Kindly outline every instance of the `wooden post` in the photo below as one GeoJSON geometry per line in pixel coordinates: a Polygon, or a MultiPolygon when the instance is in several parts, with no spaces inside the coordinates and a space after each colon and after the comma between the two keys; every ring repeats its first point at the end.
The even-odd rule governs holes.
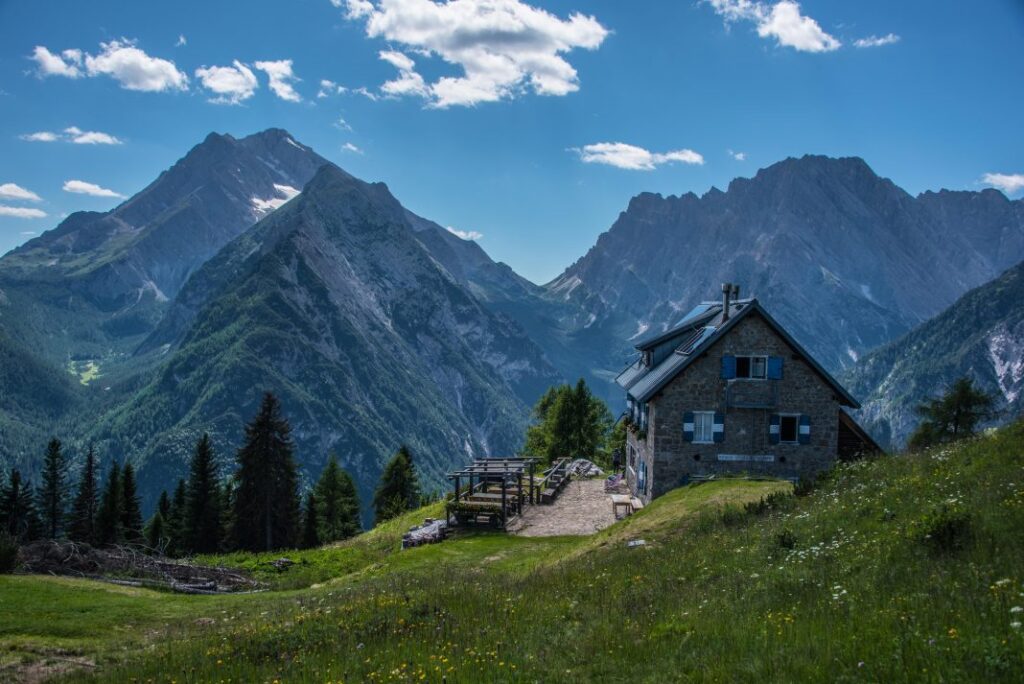
{"type": "Polygon", "coordinates": [[[507,497],[505,485],[505,477],[503,474],[501,482],[501,512],[502,528],[505,528],[507,521],[506,496],[507,497]]]}

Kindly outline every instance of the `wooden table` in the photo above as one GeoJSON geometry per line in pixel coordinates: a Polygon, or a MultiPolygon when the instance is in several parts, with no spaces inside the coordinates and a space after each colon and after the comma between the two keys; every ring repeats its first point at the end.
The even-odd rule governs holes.
{"type": "Polygon", "coordinates": [[[613,513],[617,519],[619,516],[619,507],[625,507],[625,515],[629,515],[632,511],[631,496],[624,494],[612,494],[611,497],[613,513]]]}

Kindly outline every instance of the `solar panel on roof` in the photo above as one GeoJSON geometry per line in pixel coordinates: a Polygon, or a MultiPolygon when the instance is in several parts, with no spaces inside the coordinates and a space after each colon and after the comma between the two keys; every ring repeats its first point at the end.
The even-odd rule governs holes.
{"type": "Polygon", "coordinates": [[[688,354],[698,347],[709,337],[716,332],[716,328],[711,326],[707,326],[698,330],[697,333],[690,338],[682,345],[676,351],[683,354],[688,354]]]}
{"type": "Polygon", "coordinates": [[[699,316],[705,313],[711,309],[713,304],[703,303],[696,306],[686,314],[683,318],[678,321],[674,327],[682,325],[686,322],[699,316]]]}

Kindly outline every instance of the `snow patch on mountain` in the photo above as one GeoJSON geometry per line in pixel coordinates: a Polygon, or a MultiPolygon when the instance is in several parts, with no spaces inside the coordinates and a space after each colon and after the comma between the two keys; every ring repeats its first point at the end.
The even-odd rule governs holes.
{"type": "Polygon", "coordinates": [[[287,185],[274,183],[273,186],[276,189],[277,197],[262,199],[255,196],[251,197],[251,202],[256,212],[261,215],[269,213],[275,210],[301,193],[301,191],[291,186],[287,185]]]}
{"type": "Polygon", "coordinates": [[[1013,403],[1021,394],[1024,377],[1024,340],[1019,335],[1015,335],[1004,325],[995,329],[987,340],[988,351],[1000,390],[1008,403],[1013,403]]]}

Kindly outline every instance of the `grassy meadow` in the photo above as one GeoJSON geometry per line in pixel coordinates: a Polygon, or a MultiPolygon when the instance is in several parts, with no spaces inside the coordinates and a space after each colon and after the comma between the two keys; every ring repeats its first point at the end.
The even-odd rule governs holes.
{"type": "Polygon", "coordinates": [[[16,677],[38,677],[53,672],[72,681],[236,682],[487,681],[790,681],[893,682],[1024,681],[1024,423],[989,436],[920,454],[841,465],[811,493],[794,497],[785,483],[726,479],[675,490],[630,518],[590,537],[521,538],[492,533],[469,534],[432,546],[398,552],[401,530],[438,510],[418,511],[339,546],[269,555],[234,554],[201,560],[248,568],[273,588],[260,594],[207,597],[182,596],[76,580],[21,576],[0,578],[0,667],[16,677]],[[297,563],[281,573],[266,562],[284,555],[297,563]],[[626,547],[636,537],[647,545],[626,547]]]}

